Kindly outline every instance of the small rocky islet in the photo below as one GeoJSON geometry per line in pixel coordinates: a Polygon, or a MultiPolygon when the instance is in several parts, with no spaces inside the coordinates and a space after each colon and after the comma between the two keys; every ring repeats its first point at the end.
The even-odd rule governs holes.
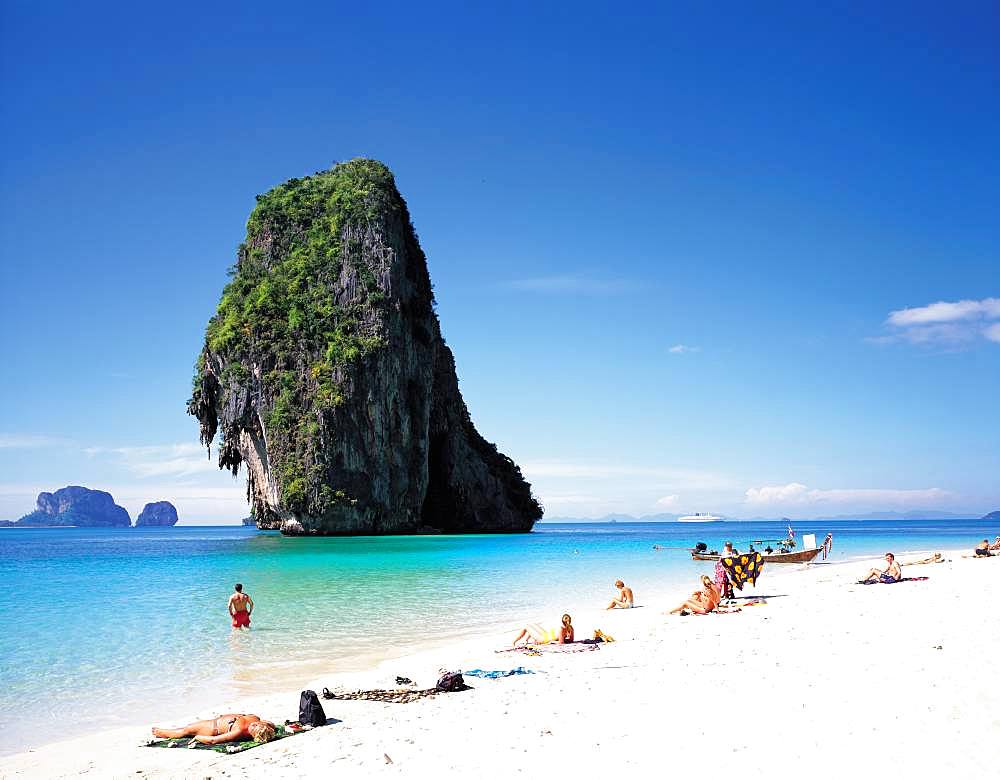
{"type": "Polygon", "coordinates": [[[295,535],[526,532],[543,513],[517,465],[478,433],[459,390],[453,355],[441,334],[427,262],[392,174],[381,162],[357,158],[308,177],[292,179],[259,197],[247,223],[247,233],[198,357],[188,412],[199,420],[202,442],[209,448],[218,435],[218,464],[236,474],[246,466],[251,513],[258,527],[295,535]]]}
{"type": "Polygon", "coordinates": [[[171,527],[177,524],[178,520],[178,516],[177,511],[173,504],[168,501],[156,501],[158,502],[147,503],[137,518],[135,524],[136,527],[171,527]]]}

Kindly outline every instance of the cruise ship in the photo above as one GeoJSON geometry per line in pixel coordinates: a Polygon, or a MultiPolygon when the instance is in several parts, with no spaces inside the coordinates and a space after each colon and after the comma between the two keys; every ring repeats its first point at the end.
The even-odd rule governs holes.
{"type": "Polygon", "coordinates": [[[709,513],[694,513],[696,514],[682,516],[678,518],[678,522],[704,522],[721,521],[725,519],[723,517],[714,515],[709,513]]]}

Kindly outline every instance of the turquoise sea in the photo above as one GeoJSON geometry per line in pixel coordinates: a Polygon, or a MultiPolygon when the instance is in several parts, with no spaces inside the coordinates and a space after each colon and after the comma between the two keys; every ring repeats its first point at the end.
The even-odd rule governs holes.
{"type": "MultiPolygon", "coordinates": [[[[675,588],[682,594],[705,565],[693,562],[683,550],[653,550],[653,544],[687,548],[702,540],[714,548],[731,538],[740,548],[747,539],[784,537],[785,523],[728,522],[704,524],[655,523],[573,524],[540,523],[531,534],[510,535],[295,539],[241,527],[178,527],[167,529],[0,529],[0,755],[56,739],[55,729],[74,722],[83,733],[113,726],[159,721],[251,693],[296,686],[324,671],[359,669],[427,642],[556,615],[574,606],[599,605],[611,597],[613,580],[620,577],[634,587],[640,603],[643,592],[675,588]],[[239,580],[257,604],[251,632],[232,632],[226,610],[227,598],[239,580]]],[[[819,521],[797,524],[796,533],[834,534],[833,563],[893,550],[898,554],[973,546],[979,540],[1000,534],[995,523],[952,521],[819,521]]]]}

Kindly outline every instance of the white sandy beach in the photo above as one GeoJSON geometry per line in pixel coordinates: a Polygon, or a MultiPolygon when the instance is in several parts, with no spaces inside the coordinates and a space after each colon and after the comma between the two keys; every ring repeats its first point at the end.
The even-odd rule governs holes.
{"type": "MultiPolygon", "coordinates": [[[[494,680],[469,678],[474,689],[401,704],[360,701],[324,701],[334,724],[232,756],[207,751],[150,749],[137,746],[148,737],[149,723],[49,745],[0,760],[0,778],[94,777],[99,778],[495,777],[535,775],[645,777],[737,771],[746,777],[1000,777],[1000,680],[995,665],[1000,629],[995,603],[1000,559],[969,560],[960,552],[947,553],[948,563],[904,567],[904,576],[929,576],[928,581],[872,586],[855,585],[855,579],[881,559],[846,564],[766,568],[758,586],[742,594],[767,596],[767,603],[732,614],[664,617],[687,593],[646,593],[634,582],[639,609],[609,612],[567,604],[580,639],[599,627],[619,640],[591,652],[529,656],[493,652],[511,642],[513,631],[393,660],[370,672],[303,680],[300,688],[387,688],[399,673],[428,688],[441,669],[532,669],[537,673],[494,680]]],[[[254,700],[222,702],[211,711],[189,713],[191,720],[229,711],[255,712],[278,722],[296,718],[299,689],[254,700]]],[[[527,616],[555,626],[559,615],[527,616]]],[[[594,593],[595,606],[611,593],[594,593]]]]}

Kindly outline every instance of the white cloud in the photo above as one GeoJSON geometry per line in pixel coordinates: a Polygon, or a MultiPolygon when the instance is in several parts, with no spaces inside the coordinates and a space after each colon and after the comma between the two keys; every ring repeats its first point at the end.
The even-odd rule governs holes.
{"type": "Polygon", "coordinates": [[[183,477],[218,471],[214,460],[209,458],[207,450],[203,445],[191,443],[182,444],[139,446],[108,448],[94,447],[83,450],[87,455],[93,457],[107,455],[115,457],[122,466],[135,475],[143,478],[168,476],[183,477]]]}
{"type": "Polygon", "coordinates": [[[636,282],[623,278],[602,278],[581,274],[566,274],[541,277],[525,278],[507,282],[506,286],[514,289],[531,292],[554,294],[600,295],[616,295],[636,290],[639,286],[636,282]]]}
{"type": "Polygon", "coordinates": [[[983,337],[991,341],[1000,341],[1000,329],[995,325],[982,326],[984,322],[1000,319],[1000,298],[986,298],[979,300],[966,299],[954,302],[941,301],[920,307],[906,308],[890,312],[885,324],[892,330],[891,335],[867,339],[875,344],[902,340],[913,344],[926,345],[944,344],[949,345],[958,345],[971,343],[983,337]]]}
{"type": "Polygon", "coordinates": [[[522,472],[532,485],[532,489],[545,506],[546,516],[599,517],[610,513],[642,516],[667,510],[684,495],[684,501],[716,505],[715,497],[726,492],[735,497],[741,496],[743,484],[722,474],[684,466],[626,463],[618,461],[553,459],[520,462],[522,472]]]}
{"type": "Polygon", "coordinates": [[[983,318],[988,319],[1000,319],[1000,298],[987,298],[980,300],[963,300],[956,302],[947,302],[941,301],[921,307],[907,308],[891,312],[887,320],[889,324],[901,327],[934,323],[940,323],[983,318]]]}
{"type": "Polygon", "coordinates": [[[66,446],[72,443],[69,439],[44,435],[28,434],[12,434],[0,433],[0,449],[29,449],[55,447],[66,446]]]}
{"type": "Polygon", "coordinates": [[[700,352],[701,347],[678,344],[669,348],[668,352],[672,354],[684,354],[700,352]]]}
{"type": "Polygon", "coordinates": [[[858,489],[814,489],[795,481],[784,485],[766,486],[751,488],[746,491],[744,503],[756,507],[771,506],[775,507],[788,506],[800,507],[825,505],[839,507],[859,505],[871,508],[905,506],[920,508],[935,506],[951,498],[953,494],[938,488],[916,489],[911,490],[862,488],[858,489]]]}

